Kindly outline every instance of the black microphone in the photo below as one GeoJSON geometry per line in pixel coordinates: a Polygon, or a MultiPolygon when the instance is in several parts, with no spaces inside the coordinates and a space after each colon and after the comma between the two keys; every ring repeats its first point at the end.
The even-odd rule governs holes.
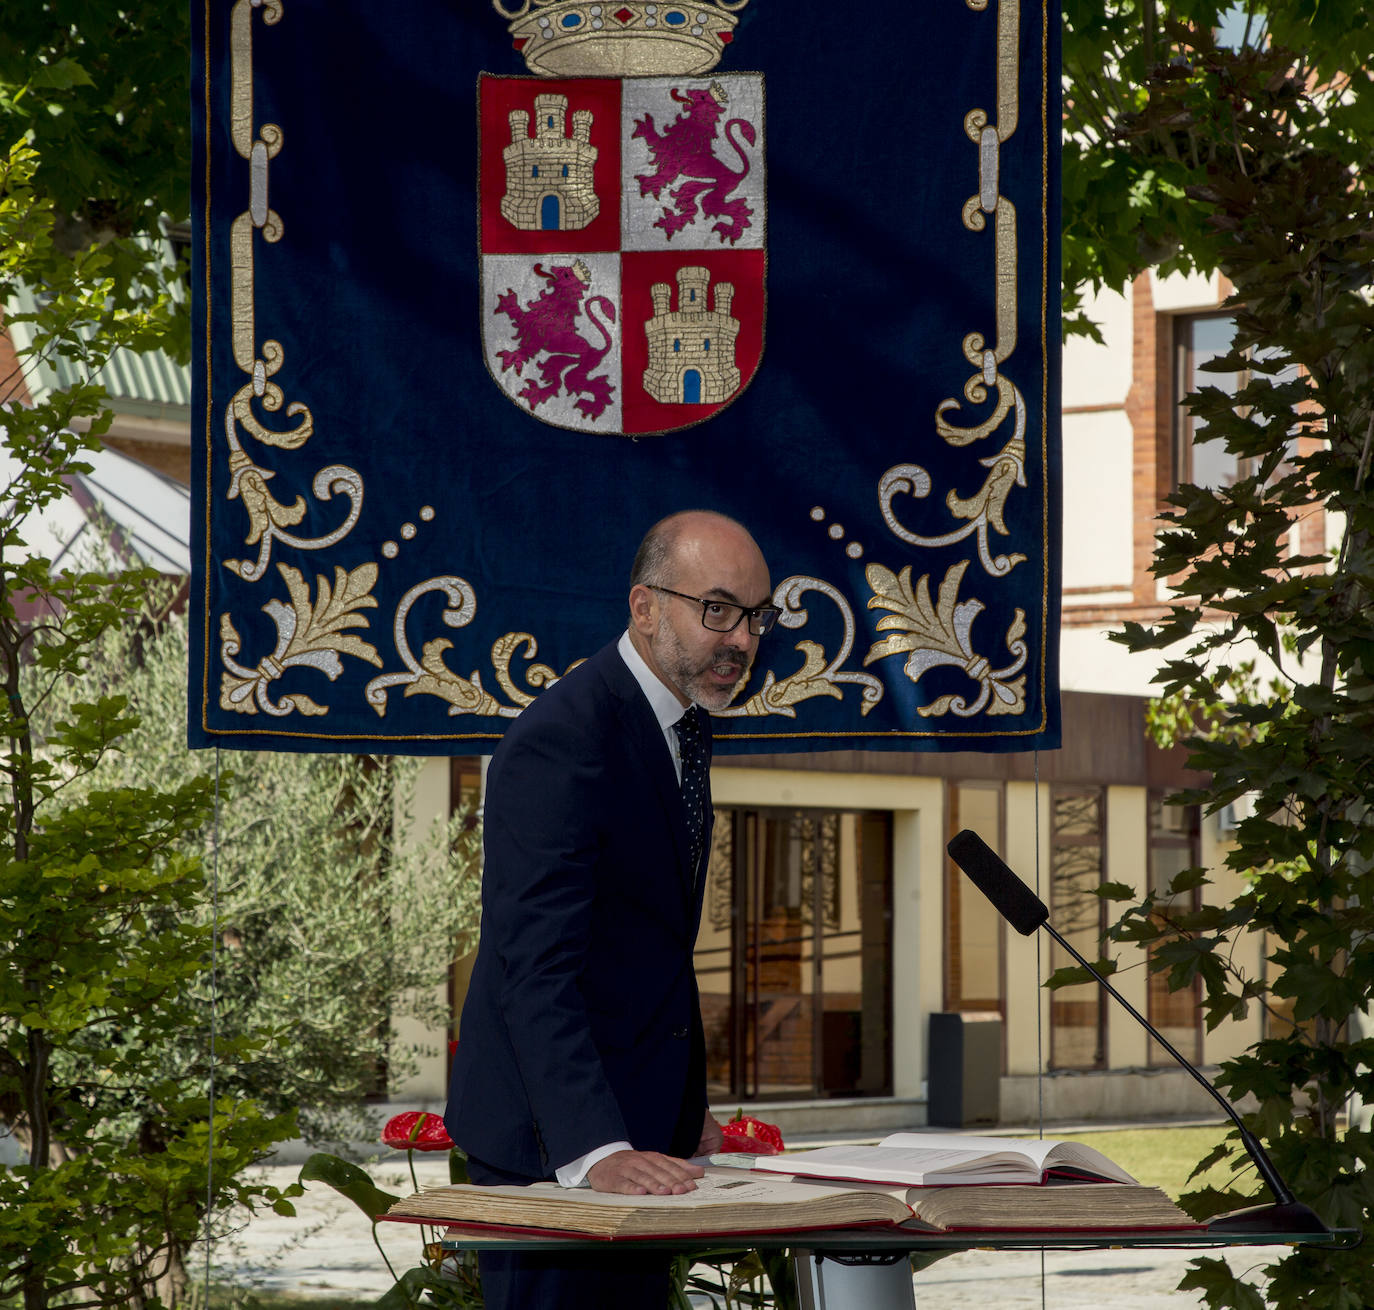
{"type": "Polygon", "coordinates": [[[1019,934],[1027,937],[1048,920],[1049,912],[1045,905],[973,831],[964,828],[948,842],[947,851],[953,860],[1019,934]]]}
{"type": "Polygon", "coordinates": [[[1209,1231],[1244,1233],[1325,1233],[1331,1231],[1309,1206],[1297,1201],[1260,1144],[1225,1097],[1115,989],[1113,985],[1048,922],[1048,908],[975,832],[965,829],[956,834],[947,845],[948,854],[1019,934],[1028,936],[1041,926],[1117,1000],[1217,1103],[1237,1128],[1243,1145],[1275,1199],[1276,1204],[1251,1207],[1213,1218],[1207,1225],[1209,1231]]]}

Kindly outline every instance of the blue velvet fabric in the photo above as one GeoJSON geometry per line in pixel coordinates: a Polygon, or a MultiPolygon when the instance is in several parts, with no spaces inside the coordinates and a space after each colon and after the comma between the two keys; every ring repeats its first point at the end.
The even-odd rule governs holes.
{"type": "MultiPolygon", "coordinates": [[[[751,120],[754,199],[750,231],[734,244],[696,224],[646,260],[640,291],[674,259],[736,280],[743,381],[727,404],[702,408],[695,394],[631,411],[632,368],[608,376],[625,406],[592,419],[519,398],[482,335],[516,322],[490,299],[512,275],[492,261],[494,219],[480,225],[478,95],[538,93],[500,78],[528,76],[500,17],[483,3],[195,0],[194,521],[189,739],[193,746],[443,754],[486,754],[540,688],[613,638],[624,622],[628,567],[642,530],[681,507],[714,507],[747,523],[764,549],[784,614],[733,711],[714,720],[716,754],[827,749],[1030,750],[1059,744],[1058,14],[1052,0],[824,5],[752,0],[713,73],[670,80],[682,96],[720,82],[731,114],[751,120]],[[767,111],[740,109],[759,88],[767,111]]],[[[572,237],[528,246],[547,279],[583,260],[592,282],[577,326],[585,343],[607,324],[626,362],[645,347],[630,288],[632,257],[613,247],[587,254],[572,237]],[[624,301],[588,308],[623,264],[624,301]]],[[[561,86],[627,104],[644,88],[561,86]]],[[[603,227],[615,234],[621,184],[601,193],[603,227]]]]}

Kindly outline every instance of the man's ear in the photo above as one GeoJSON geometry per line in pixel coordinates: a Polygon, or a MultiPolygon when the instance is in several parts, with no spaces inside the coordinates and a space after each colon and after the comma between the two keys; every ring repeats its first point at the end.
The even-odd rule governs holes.
{"type": "Polygon", "coordinates": [[[651,636],[656,632],[658,625],[658,599],[656,593],[646,585],[637,584],[631,588],[629,595],[630,621],[635,630],[645,636],[651,636]]]}

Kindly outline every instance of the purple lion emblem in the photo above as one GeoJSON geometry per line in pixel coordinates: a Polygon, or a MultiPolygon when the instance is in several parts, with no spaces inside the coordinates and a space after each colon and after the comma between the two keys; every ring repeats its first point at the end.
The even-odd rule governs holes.
{"type": "Polygon", "coordinates": [[[541,353],[546,357],[536,365],[542,380],[527,379],[519,394],[532,411],[565,389],[568,395],[581,395],[575,406],[588,419],[597,419],[610,403],[614,388],[604,376],[590,376],[611,348],[612,339],[606,325],[591,311],[596,308],[613,324],[616,319],[616,306],[604,296],[595,296],[586,301],[587,318],[601,333],[602,343],[599,347],[581,336],[576,325],[590,282],[590,272],[580,259],[572,265],[556,265],[549,272],[539,263],[532,270],[550,286],[523,308],[512,288],[498,298],[493,314],[507,314],[515,327],[516,349],[497,351],[503,372],[513,368],[517,375],[541,353]]]}
{"type": "Polygon", "coordinates": [[[641,196],[659,197],[666,186],[674,207],[665,206],[655,226],[664,230],[669,239],[696,219],[699,210],[707,219],[720,218],[712,230],[733,245],[750,225],[752,210],[744,198],[729,195],[750,174],[750,163],[735,134],[753,147],[757,136],[753,124],[737,117],[726,122],[723,136],[739,155],[742,167],[737,172],[713,153],[728,94],[717,82],[707,90],[689,90],[685,95],[675,86],[669,95],[686,108],[660,134],[649,113],[638,119],[630,136],[647,141],[654,166],[653,172],[637,175],[641,196]]]}

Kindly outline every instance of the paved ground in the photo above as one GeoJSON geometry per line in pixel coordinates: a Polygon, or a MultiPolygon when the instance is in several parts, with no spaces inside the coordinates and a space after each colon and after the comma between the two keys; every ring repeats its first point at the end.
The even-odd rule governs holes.
{"type": "MultiPolygon", "coordinates": [[[[1090,1307],[1094,1310],[1166,1310],[1200,1305],[1197,1295],[1174,1290],[1191,1257],[1188,1252],[1113,1250],[1045,1254],[1043,1297],[1040,1252],[967,1252],[944,1257],[916,1276],[918,1310],[964,1310],[980,1302],[1000,1310],[1040,1307],[1090,1307]]],[[[255,1217],[242,1232],[216,1248],[213,1277],[268,1289],[290,1290],[325,1298],[332,1294],[381,1294],[392,1282],[373,1241],[369,1223],[356,1209],[321,1184],[313,1184],[298,1202],[294,1220],[268,1213],[255,1217]]],[[[418,1231],[405,1225],[381,1225],[381,1240],[398,1273],[418,1257],[418,1231]]],[[[379,1185],[398,1193],[412,1190],[405,1167],[387,1163],[369,1168],[379,1185]]],[[[416,1172],[422,1186],[447,1180],[446,1160],[416,1159],[416,1172]]],[[[1231,1265],[1238,1270],[1266,1263],[1274,1252],[1270,1247],[1230,1253],[1231,1265]]],[[[263,1170],[279,1186],[295,1179],[297,1165],[282,1165],[263,1170]]],[[[197,1281],[204,1269],[195,1267],[197,1281]]]]}

